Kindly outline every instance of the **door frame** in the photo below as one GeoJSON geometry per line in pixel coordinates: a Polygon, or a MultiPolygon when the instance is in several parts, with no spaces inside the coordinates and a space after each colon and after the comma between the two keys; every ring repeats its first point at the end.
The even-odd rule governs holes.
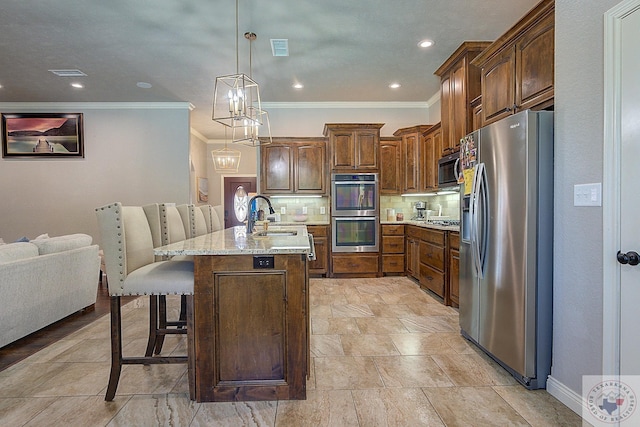
{"type": "Polygon", "coordinates": [[[625,0],[604,14],[604,121],[603,168],[603,322],[602,375],[620,375],[620,334],[621,306],[620,302],[621,286],[620,266],[614,255],[620,248],[620,233],[621,195],[620,190],[621,156],[621,72],[621,37],[622,21],[626,16],[640,8],[640,0],[625,0]]]}

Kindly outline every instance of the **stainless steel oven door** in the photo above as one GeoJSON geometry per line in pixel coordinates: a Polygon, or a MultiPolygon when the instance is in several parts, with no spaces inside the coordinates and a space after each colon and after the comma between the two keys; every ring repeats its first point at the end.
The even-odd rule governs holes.
{"type": "Polygon", "coordinates": [[[378,200],[379,200],[378,178],[377,174],[369,173],[361,173],[357,174],[333,174],[331,185],[331,216],[377,216],[379,212],[378,200]]]}
{"type": "Polygon", "coordinates": [[[332,252],[377,252],[379,249],[379,217],[375,216],[371,217],[332,217],[332,252]]]}

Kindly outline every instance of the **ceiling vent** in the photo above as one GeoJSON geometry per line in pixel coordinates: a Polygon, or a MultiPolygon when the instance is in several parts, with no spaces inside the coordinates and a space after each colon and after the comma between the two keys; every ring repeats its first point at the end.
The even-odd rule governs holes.
{"type": "Polygon", "coordinates": [[[57,69],[59,70],[51,69],[53,70],[48,70],[57,76],[64,77],[80,77],[87,76],[85,73],[77,69],[57,69]]]}
{"type": "Polygon", "coordinates": [[[274,57],[289,56],[288,43],[288,39],[270,39],[271,43],[272,53],[274,57]]]}

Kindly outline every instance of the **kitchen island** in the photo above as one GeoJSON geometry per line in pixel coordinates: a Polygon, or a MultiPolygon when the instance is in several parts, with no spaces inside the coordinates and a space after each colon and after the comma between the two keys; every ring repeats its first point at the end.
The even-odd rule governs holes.
{"type": "Polygon", "coordinates": [[[155,249],[155,254],[161,256],[190,255],[194,257],[194,299],[193,310],[187,314],[188,325],[193,331],[189,344],[189,381],[193,381],[197,402],[306,399],[306,380],[309,370],[309,315],[307,257],[312,250],[305,226],[272,226],[266,231],[247,233],[244,227],[234,227],[155,249]]]}

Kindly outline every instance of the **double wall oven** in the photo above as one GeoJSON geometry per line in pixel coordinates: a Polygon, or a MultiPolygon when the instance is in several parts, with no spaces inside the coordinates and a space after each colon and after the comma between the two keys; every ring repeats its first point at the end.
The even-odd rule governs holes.
{"type": "Polygon", "coordinates": [[[377,252],[379,248],[379,200],[378,173],[333,173],[331,181],[331,211],[332,233],[332,252],[377,252]]]}

